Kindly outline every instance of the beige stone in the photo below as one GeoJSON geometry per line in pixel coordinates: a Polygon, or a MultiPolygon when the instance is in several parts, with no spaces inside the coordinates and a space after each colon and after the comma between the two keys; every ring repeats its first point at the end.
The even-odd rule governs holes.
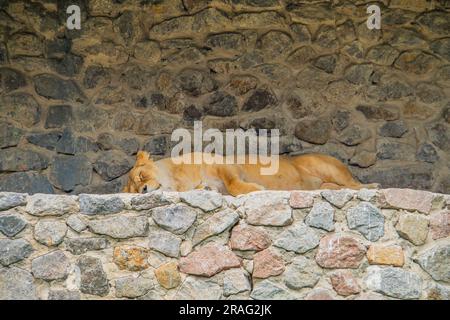
{"type": "Polygon", "coordinates": [[[390,265],[400,267],[404,266],[404,254],[403,250],[400,246],[396,245],[390,245],[374,244],[369,247],[367,253],[367,257],[370,264],[383,265],[390,265]]]}

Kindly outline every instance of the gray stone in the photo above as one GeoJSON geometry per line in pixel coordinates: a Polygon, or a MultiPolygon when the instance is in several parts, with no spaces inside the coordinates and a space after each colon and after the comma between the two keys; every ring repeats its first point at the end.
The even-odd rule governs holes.
{"type": "Polygon", "coordinates": [[[37,194],[29,197],[28,202],[25,209],[27,213],[32,215],[41,217],[44,216],[61,216],[69,213],[73,213],[78,212],[79,209],[78,204],[74,197],[70,197],[65,195],[53,195],[37,194]]]}
{"type": "Polygon", "coordinates": [[[443,282],[450,283],[450,245],[446,244],[440,244],[434,246],[421,254],[419,256],[417,260],[420,265],[434,280],[443,282]]]}
{"type": "Polygon", "coordinates": [[[448,31],[450,28],[450,13],[443,11],[436,10],[432,11],[429,11],[420,16],[418,20],[419,23],[424,26],[431,32],[440,35],[444,36],[448,36],[448,31]]]}
{"type": "Polygon", "coordinates": [[[0,93],[6,93],[17,89],[26,85],[26,81],[24,75],[18,71],[10,68],[5,67],[1,67],[0,70],[0,93]]]}
{"type": "Polygon", "coordinates": [[[123,239],[135,237],[142,237],[147,235],[148,229],[148,220],[146,216],[128,216],[118,215],[109,218],[105,218],[96,220],[92,220],[88,223],[90,230],[94,233],[98,234],[107,235],[113,238],[119,239],[123,239]]]}
{"type": "Polygon", "coordinates": [[[109,292],[109,284],[108,280],[107,275],[103,269],[101,260],[99,259],[84,255],[79,257],[77,261],[77,266],[80,271],[80,291],[86,294],[101,296],[106,296],[109,292]]]}
{"type": "Polygon", "coordinates": [[[91,180],[92,170],[92,166],[87,157],[80,155],[75,156],[56,156],[54,160],[50,174],[50,179],[56,187],[63,189],[65,191],[71,191],[78,185],[85,185],[89,184],[91,180]]]}
{"type": "Polygon", "coordinates": [[[221,233],[235,225],[239,220],[239,215],[237,212],[227,208],[227,209],[218,212],[209,217],[206,221],[199,225],[196,229],[192,240],[194,245],[195,245],[212,236],[217,235],[221,233]]]}
{"type": "Polygon", "coordinates": [[[352,199],[354,194],[352,191],[347,190],[343,190],[335,191],[327,190],[321,192],[321,196],[330,203],[336,207],[341,209],[342,208],[352,199]]]}
{"type": "Polygon", "coordinates": [[[315,43],[316,43],[320,46],[325,48],[332,49],[336,48],[338,45],[337,37],[335,28],[330,26],[325,25],[321,25],[323,26],[320,26],[315,35],[315,43]]]}
{"type": "Polygon", "coordinates": [[[71,80],[65,80],[50,74],[42,74],[36,75],[33,79],[36,92],[40,95],[48,99],[52,99],[68,101],[80,102],[84,102],[85,98],[83,94],[75,82],[71,80]]]}
{"type": "Polygon", "coordinates": [[[52,69],[61,75],[70,77],[75,75],[79,73],[84,61],[83,57],[78,56],[70,53],[68,53],[61,58],[49,59],[49,63],[52,69]]]}
{"type": "Polygon", "coordinates": [[[295,299],[288,290],[281,285],[274,282],[266,279],[255,284],[251,293],[250,297],[256,300],[290,300],[295,299]]]}
{"type": "Polygon", "coordinates": [[[169,232],[165,231],[151,231],[149,238],[149,247],[170,257],[174,257],[175,258],[179,257],[181,241],[181,239],[169,232]]]}
{"type": "Polygon", "coordinates": [[[18,193],[8,192],[0,192],[0,211],[6,210],[12,208],[19,206],[22,206],[26,204],[26,195],[18,193]]]}
{"type": "Polygon", "coordinates": [[[62,132],[58,131],[54,131],[50,132],[41,133],[37,132],[34,132],[26,136],[27,141],[35,145],[45,148],[49,150],[55,150],[56,147],[63,134],[62,132]]]}
{"type": "Polygon", "coordinates": [[[379,139],[377,142],[377,158],[381,160],[408,160],[412,161],[415,157],[415,147],[412,145],[398,142],[392,139],[379,139]]]}
{"type": "Polygon", "coordinates": [[[291,66],[294,68],[300,68],[315,57],[317,56],[317,54],[311,46],[303,46],[297,49],[296,49],[287,57],[286,62],[291,66]]]}
{"type": "Polygon", "coordinates": [[[223,285],[223,295],[228,296],[251,290],[251,286],[248,275],[243,269],[233,269],[227,270],[224,272],[223,285]]]}
{"type": "Polygon", "coordinates": [[[156,208],[152,210],[152,217],[156,224],[165,229],[173,233],[178,234],[182,234],[186,232],[192,225],[196,221],[197,214],[195,210],[183,204],[174,204],[169,206],[156,208]]]}
{"type": "Polygon", "coordinates": [[[384,294],[391,297],[403,299],[416,299],[420,298],[422,290],[422,279],[416,274],[412,272],[404,270],[400,268],[390,267],[383,268],[376,266],[370,266],[368,269],[367,275],[365,279],[366,286],[371,290],[384,294]]]}
{"type": "Polygon", "coordinates": [[[368,52],[366,56],[368,60],[377,64],[388,66],[393,64],[395,60],[398,56],[400,52],[396,49],[387,44],[381,44],[383,45],[378,45],[371,48],[368,52]]]}
{"type": "Polygon", "coordinates": [[[278,101],[275,95],[271,91],[264,89],[256,89],[248,98],[244,103],[242,110],[247,112],[254,111],[254,112],[259,111],[268,107],[276,105],[278,101]]]}
{"type": "Polygon", "coordinates": [[[381,136],[399,138],[403,136],[408,130],[407,126],[405,125],[404,121],[390,121],[381,126],[378,132],[381,136]]]}
{"type": "Polygon", "coordinates": [[[380,106],[376,106],[360,105],[356,107],[356,110],[362,112],[367,119],[372,120],[394,120],[398,119],[398,115],[399,111],[396,107],[380,106]]]}
{"type": "Polygon", "coordinates": [[[442,150],[445,151],[450,151],[450,125],[445,123],[437,123],[432,126],[428,127],[427,130],[430,137],[432,143],[442,150]]]}
{"type": "Polygon", "coordinates": [[[38,279],[42,279],[48,281],[64,279],[69,275],[71,263],[63,251],[58,250],[38,257],[32,260],[31,265],[31,270],[34,277],[38,279]]]}
{"type": "Polygon", "coordinates": [[[0,150],[0,171],[9,172],[19,171],[40,170],[47,168],[49,164],[48,158],[42,154],[30,150],[20,149],[13,149],[9,148],[0,150]]]}
{"type": "Polygon", "coordinates": [[[194,96],[198,96],[205,93],[213,91],[217,88],[217,84],[209,75],[198,70],[192,69],[185,69],[179,74],[177,79],[179,87],[185,92],[190,95],[194,96]]]}
{"type": "Polygon", "coordinates": [[[289,205],[287,200],[281,196],[275,196],[269,197],[264,193],[257,193],[248,198],[243,205],[246,215],[246,221],[250,224],[254,225],[275,226],[285,226],[291,224],[293,220],[291,207],[289,205]]]}
{"type": "Polygon", "coordinates": [[[117,151],[106,151],[99,156],[93,165],[94,170],[106,181],[110,181],[127,173],[134,165],[129,161],[127,157],[124,153],[117,151]]]}
{"type": "Polygon", "coordinates": [[[9,268],[0,268],[0,300],[37,300],[36,288],[33,282],[34,282],[33,276],[28,272],[22,269],[14,267],[9,268]]]}
{"type": "Polygon", "coordinates": [[[15,173],[4,175],[0,178],[0,192],[7,191],[25,193],[33,194],[38,193],[44,193],[53,194],[54,192],[53,188],[46,176],[40,174],[34,173],[27,173],[21,172],[19,173],[15,173]]]}
{"type": "Polygon", "coordinates": [[[15,92],[10,94],[0,97],[0,113],[17,122],[21,124],[26,127],[30,127],[34,125],[39,122],[41,115],[41,109],[39,105],[33,96],[27,93],[15,92]]]}
{"type": "Polygon", "coordinates": [[[274,243],[275,246],[282,248],[288,251],[293,251],[297,253],[304,253],[318,246],[320,239],[319,234],[313,229],[307,226],[304,223],[300,222],[292,225],[278,235],[274,243]]]}
{"type": "Polygon", "coordinates": [[[47,116],[45,124],[45,128],[58,128],[65,127],[71,124],[73,120],[72,106],[68,105],[57,105],[49,107],[47,116]]]}
{"type": "Polygon", "coordinates": [[[323,70],[328,73],[333,73],[336,66],[337,59],[335,55],[325,55],[327,56],[322,56],[318,58],[314,61],[314,66],[315,66],[320,69],[323,70]]]}
{"type": "Polygon", "coordinates": [[[442,101],[445,97],[445,95],[441,88],[437,86],[432,85],[428,83],[421,83],[417,85],[416,90],[416,95],[420,101],[421,101],[428,104],[436,103],[442,101]]]}
{"type": "Polygon", "coordinates": [[[360,125],[351,125],[342,131],[337,137],[338,140],[346,145],[351,146],[357,145],[367,140],[371,137],[371,132],[369,129],[361,127],[360,125]]]}
{"type": "Polygon", "coordinates": [[[84,220],[82,216],[78,214],[73,214],[68,217],[66,221],[66,224],[75,231],[77,232],[81,232],[87,229],[87,224],[84,220]]]}
{"type": "Polygon", "coordinates": [[[116,297],[136,298],[144,295],[154,287],[153,279],[143,276],[145,275],[141,275],[136,277],[134,276],[129,276],[117,279],[115,282],[115,287],[116,297]]]}
{"type": "Polygon", "coordinates": [[[311,35],[308,29],[305,25],[297,23],[296,24],[292,24],[290,28],[294,34],[294,39],[299,42],[310,42],[311,40],[311,35]]]}
{"type": "Polygon", "coordinates": [[[325,118],[319,118],[317,119],[303,119],[296,125],[294,134],[298,139],[306,141],[310,143],[317,144],[325,144],[328,140],[330,136],[331,130],[331,123],[329,119],[325,118]]]}
{"type": "Polygon", "coordinates": [[[75,155],[81,153],[85,153],[91,151],[96,153],[99,149],[98,147],[92,139],[80,136],[75,136],[71,130],[66,128],[61,135],[61,138],[57,142],[55,146],[56,152],[69,155],[75,155]]]}
{"type": "Polygon", "coordinates": [[[179,289],[175,294],[174,299],[179,300],[217,300],[221,298],[223,290],[220,285],[213,281],[202,277],[188,276],[182,284],[179,289]]]}
{"type": "Polygon", "coordinates": [[[367,239],[370,241],[376,241],[381,238],[384,234],[384,217],[378,208],[368,202],[362,202],[357,205],[348,209],[346,214],[347,220],[348,225],[350,229],[355,229],[363,235],[367,239]]]}
{"type": "Polygon", "coordinates": [[[4,148],[8,147],[17,146],[24,132],[24,131],[10,123],[4,121],[0,121],[0,148],[4,148]]]}
{"type": "Polygon", "coordinates": [[[276,58],[288,50],[289,50],[293,42],[290,36],[283,32],[277,31],[269,31],[260,37],[258,44],[259,49],[265,52],[266,56],[270,59],[276,58]]]}
{"type": "Polygon", "coordinates": [[[83,81],[84,87],[88,88],[89,89],[95,88],[97,86],[102,83],[109,83],[110,79],[110,75],[109,70],[101,66],[90,66],[85,70],[85,75],[83,81]]]}
{"type": "Polygon", "coordinates": [[[34,227],[34,237],[36,241],[47,246],[56,246],[62,243],[67,231],[67,227],[65,223],[57,220],[39,220],[34,227]]]}
{"type": "Polygon", "coordinates": [[[418,160],[430,163],[434,163],[439,160],[439,156],[435,148],[432,144],[427,143],[423,143],[418,147],[416,155],[417,160],[418,160]]]}
{"type": "Polygon", "coordinates": [[[81,213],[87,215],[104,215],[117,213],[125,209],[125,204],[121,198],[116,195],[99,195],[79,194],[80,210],[81,213]]]}
{"type": "Polygon", "coordinates": [[[107,239],[98,237],[91,237],[89,238],[69,238],[65,240],[66,249],[75,255],[79,255],[88,252],[86,251],[102,250],[108,248],[109,242],[107,239]]]}
{"type": "Polygon", "coordinates": [[[170,140],[168,135],[158,135],[160,136],[156,136],[150,137],[143,147],[143,151],[144,150],[148,152],[152,155],[165,155],[168,150],[170,144],[170,140]]]}
{"type": "Polygon", "coordinates": [[[348,68],[345,72],[345,79],[348,81],[353,84],[361,85],[365,84],[369,84],[369,79],[373,72],[373,68],[372,65],[368,64],[360,64],[358,65],[354,65],[348,68]]]}
{"type": "Polygon", "coordinates": [[[430,48],[437,54],[441,55],[441,56],[449,61],[450,61],[450,38],[442,38],[444,39],[439,39],[434,41],[430,44],[430,48]]]}
{"type": "Polygon", "coordinates": [[[204,112],[209,115],[223,117],[232,116],[237,113],[238,109],[237,101],[235,97],[222,91],[216,91],[210,98],[208,102],[204,107],[204,112]]]}
{"type": "Polygon", "coordinates": [[[191,206],[197,208],[199,208],[206,212],[214,210],[222,206],[223,200],[222,195],[214,191],[202,191],[195,190],[193,191],[189,191],[180,193],[180,199],[191,206]]]}
{"type": "Polygon", "coordinates": [[[294,258],[292,262],[286,269],[283,275],[284,281],[287,287],[291,289],[298,290],[307,287],[314,287],[319,280],[322,275],[322,271],[318,265],[312,260],[302,256],[299,256],[294,258]]]}
{"type": "Polygon", "coordinates": [[[320,201],[322,202],[316,202],[311,210],[305,219],[305,223],[310,226],[326,230],[327,231],[334,231],[334,216],[335,210],[329,203],[320,201]]]}
{"type": "Polygon", "coordinates": [[[0,264],[4,266],[8,266],[15,263],[20,261],[28,257],[32,252],[33,248],[29,242],[23,239],[9,240],[11,239],[0,239],[0,264]]]}
{"type": "Polygon", "coordinates": [[[442,285],[438,284],[434,284],[434,286],[429,289],[427,293],[427,300],[450,300],[450,288],[447,286],[442,285]]]}
{"type": "Polygon", "coordinates": [[[48,296],[48,300],[81,300],[81,297],[80,292],[76,291],[66,290],[50,290],[48,296]]]}
{"type": "Polygon", "coordinates": [[[140,194],[136,196],[131,199],[131,208],[134,210],[147,210],[162,206],[164,206],[170,204],[170,202],[163,193],[159,191],[149,193],[145,194],[140,194]]]}
{"type": "Polygon", "coordinates": [[[20,232],[26,227],[28,223],[23,219],[21,215],[16,213],[12,211],[8,211],[4,212],[0,212],[0,232],[9,237],[12,237],[16,235],[20,232]]]}

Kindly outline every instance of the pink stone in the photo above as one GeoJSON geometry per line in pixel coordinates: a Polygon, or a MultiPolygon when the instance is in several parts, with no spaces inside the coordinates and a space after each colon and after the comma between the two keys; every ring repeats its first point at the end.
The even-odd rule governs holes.
{"type": "Polygon", "coordinates": [[[320,241],[318,251],[315,258],[316,262],[321,266],[325,268],[358,268],[365,255],[366,249],[359,241],[352,237],[336,234],[331,234],[323,237],[320,241]]]}
{"type": "Polygon", "coordinates": [[[430,225],[431,233],[432,237],[434,240],[446,237],[450,235],[450,211],[440,211],[442,212],[433,213],[430,217],[430,225]]]}
{"type": "Polygon", "coordinates": [[[359,293],[361,289],[356,279],[351,272],[347,271],[337,271],[330,276],[330,278],[333,288],[339,295],[346,296],[359,293]]]}
{"type": "Polygon", "coordinates": [[[433,193],[426,191],[415,190],[409,189],[400,189],[392,188],[390,189],[386,189],[382,191],[385,197],[386,203],[394,208],[398,208],[412,211],[416,210],[423,213],[428,214],[432,207],[432,202],[434,197],[433,193]]]}
{"type": "Polygon", "coordinates": [[[265,249],[271,245],[271,241],[267,233],[263,230],[257,227],[250,226],[244,225],[238,225],[233,228],[230,240],[230,245],[232,249],[241,250],[252,250],[259,251],[265,249]]]}
{"type": "Polygon", "coordinates": [[[187,257],[183,257],[180,259],[179,268],[181,272],[188,274],[210,277],[224,270],[241,266],[241,261],[228,247],[219,245],[214,243],[210,243],[191,253],[187,257]]]}
{"type": "Polygon", "coordinates": [[[271,276],[275,276],[280,274],[284,272],[285,268],[284,262],[281,256],[273,252],[269,248],[259,252],[254,255],[254,260],[253,277],[258,278],[267,278],[271,276]]]}
{"type": "Polygon", "coordinates": [[[310,192],[294,191],[292,191],[290,197],[289,203],[292,208],[299,209],[312,207],[314,202],[314,194],[310,192]]]}
{"type": "Polygon", "coordinates": [[[309,292],[305,298],[305,300],[335,300],[332,295],[330,291],[326,289],[321,288],[317,288],[309,292]]]}

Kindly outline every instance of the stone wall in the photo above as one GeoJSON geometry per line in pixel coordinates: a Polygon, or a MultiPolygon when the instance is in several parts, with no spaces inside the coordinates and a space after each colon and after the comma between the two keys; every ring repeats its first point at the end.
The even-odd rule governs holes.
{"type": "Polygon", "coordinates": [[[0,299],[276,299],[450,299],[450,196],[408,189],[385,189],[381,190],[301,192],[258,192],[234,198],[209,191],[193,191],[182,193],[168,193],[95,195],[83,194],[76,196],[59,195],[0,193],[0,299]]]}
{"type": "Polygon", "coordinates": [[[39,1],[0,1],[0,191],[59,193],[108,193],[120,191],[125,175],[134,162],[133,156],[139,148],[148,150],[157,158],[169,155],[171,130],[181,127],[192,128],[193,120],[202,120],[205,128],[279,128],[282,135],[281,152],[294,154],[317,151],[334,155],[351,165],[351,169],[364,182],[379,182],[385,187],[407,187],[450,193],[450,108],[449,104],[450,90],[450,2],[446,0],[385,0],[373,2],[358,0],[315,1],[311,0],[148,0],[123,1],[102,0],[43,0],[39,1]],[[82,13],[81,30],[67,30],[65,10],[69,4],[79,4],[82,13]],[[369,30],[366,26],[368,3],[380,5],[382,17],[381,30],[369,30]]]}

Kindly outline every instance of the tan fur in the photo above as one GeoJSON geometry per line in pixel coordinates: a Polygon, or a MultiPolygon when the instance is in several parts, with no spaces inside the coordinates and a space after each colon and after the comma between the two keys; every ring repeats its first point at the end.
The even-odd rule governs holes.
{"type": "MultiPolygon", "coordinates": [[[[128,185],[122,191],[133,193],[149,192],[157,189],[177,191],[184,191],[207,188],[216,190],[224,194],[230,194],[234,196],[260,190],[303,190],[351,188],[349,189],[375,188],[377,184],[364,185],[355,180],[346,166],[335,158],[321,154],[315,154],[301,155],[292,157],[284,156],[279,156],[279,169],[276,175],[260,175],[260,169],[265,166],[260,163],[254,164],[248,164],[248,156],[244,164],[176,164],[169,158],[153,161],[147,152],[140,151],[137,156],[136,163],[129,175],[128,185]]],[[[203,158],[212,156],[209,154],[202,154],[203,158]]],[[[190,154],[192,160],[195,154],[190,154]]]]}

